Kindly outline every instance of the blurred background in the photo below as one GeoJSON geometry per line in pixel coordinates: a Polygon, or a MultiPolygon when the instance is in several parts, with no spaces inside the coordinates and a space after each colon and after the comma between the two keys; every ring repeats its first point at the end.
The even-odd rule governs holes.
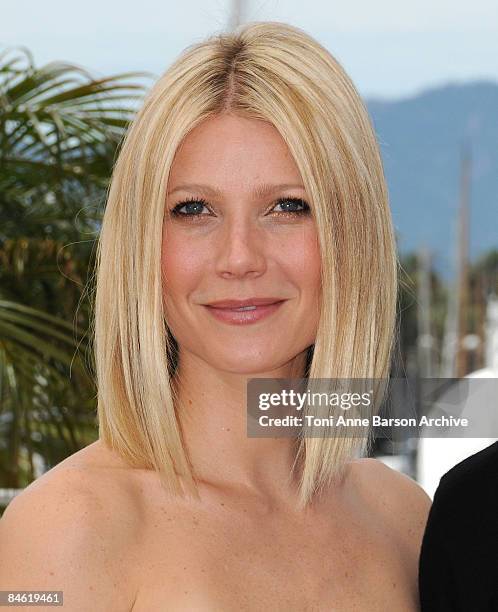
{"type": "MultiPolygon", "coordinates": [[[[92,296],[88,289],[109,180],[123,134],[148,88],[186,46],[243,22],[266,20],[286,22],[303,28],[327,48],[347,70],[368,107],[380,144],[388,183],[402,271],[399,288],[400,338],[391,376],[413,378],[498,377],[498,2],[487,0],[402,3],[391,0],[337,2],[284,0],[185,0],[180,3],[149,0],[111,2],[86,1],[75,14],[63,0],[20,1],[2,5],[0,29],[0,512],[17,492],[61,460],[97,439],[96,396],[89,343],[92,296]]],[[[371,454],[416,479],[432,497],[441,475],[455,463],[495,441],[490,428],[490,438],[424,438],[399,442],[378,439],[371,454]]]]}

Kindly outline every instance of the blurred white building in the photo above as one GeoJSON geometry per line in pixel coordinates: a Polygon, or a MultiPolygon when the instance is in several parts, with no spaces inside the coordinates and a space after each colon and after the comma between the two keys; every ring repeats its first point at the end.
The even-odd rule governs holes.
{"type": "MultiPolygon", "coordinates": [[[[418,445],[417,464],[417,481],[432,498],[443,474],[464,459],[497,441],[496,437],[480,438],[438,438],[424,437],[422,432],[418,445]]],[[[485,367],[469,374],[464,378],[498,378],[498,296],[493,295],[488,298],[486,313],[485,348],[485,367]]],[[[479,432],[484,431],[484,422],[491,435],[495,435],[498,430],[498,397],[491,398],[491,406],[488,396],[485,401],[478,392],[466,402],[462,416],[472,413],[474,420],[478,414],[479,432]]]]}

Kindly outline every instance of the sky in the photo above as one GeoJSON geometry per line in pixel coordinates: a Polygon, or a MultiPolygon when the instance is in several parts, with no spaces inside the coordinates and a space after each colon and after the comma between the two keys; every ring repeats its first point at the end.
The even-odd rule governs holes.
{"type": "MultiPolygon", "coordinates": [[[[498,0],[374,0],[306,0],[245,0],[242,15],[243,21],[280,21],[299,26],[318,40],[339,60],[365,98],[399,99],[413,96],[427,88],[450,82],[463,82],[476,79],[488,79],[498,82],[498,0]]],[[[158,77],[186,46],[227,28],[232,4],[231,0],[86,0],[82,3],[71,3],[66,0],[18,0],[14,3],[3,0],[1,8],[0,35],[0,52],[7,47],[21,45],[31,49],[38,67],[54,59],[82,65],[97,77],[137,70],[151,72],[158,77]]]]}

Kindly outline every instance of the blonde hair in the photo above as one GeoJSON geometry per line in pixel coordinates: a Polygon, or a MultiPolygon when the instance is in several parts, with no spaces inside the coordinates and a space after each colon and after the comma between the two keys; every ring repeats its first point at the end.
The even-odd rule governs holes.
{"type": "MultiPolygon", "coordinates": [[[[169,171],[177,148],[187,133],[208,116],[231,113],[272,122],[286,143],[300,171],[315,216],[322,261],[322,304],[317,334],[307,372],[310,378],[383,378],[388,377],[395,333],[398,261],[382,161],[368,113],[351,80],[334,57],[300,28],[278,22],[253,22],[242,25],[233,32],[217,34],[187,48],[153,86],[128,131],[115,164],[97,250],[97,278],[94,320],[100,438],[132,466],[156,469],[169,492],[198,494],[177,419],[173,376],[176,349],[163,312],[161,265],[162,227],[169,171]]],[[[305,506],[320,489],[342,474],[347,461],[366,452],[367,438],[343,437],[301,438],[295,454],[300,460],[300,503],[305,506]]]]}

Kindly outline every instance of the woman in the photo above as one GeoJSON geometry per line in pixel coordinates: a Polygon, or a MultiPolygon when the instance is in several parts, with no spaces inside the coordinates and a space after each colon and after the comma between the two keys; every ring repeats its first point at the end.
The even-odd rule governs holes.
{"type": "Polygon", "coordinates": [[[350,437],[248,438],[246,430],[246,388],[250,378],[382,378],[388,376],[396,319],[397,260],[386,186],[378,146],[365,107],[345,71],[324,48],[298,28],[279,23],[247,23],[233,33],[217,35],[188,48],[154,86],[128,132],[115,167],[99,243],[95,320],[95,348],[98,384],[99,440],[54,467],[11,503],[0,525],[1,545],[11,560],[1,571],[1,588],[64,589],[64,602],[69,610],[417,610],[417,556],[430,500],[413,481],[372,459],[363,458],[369,440],[350,437]]]}

